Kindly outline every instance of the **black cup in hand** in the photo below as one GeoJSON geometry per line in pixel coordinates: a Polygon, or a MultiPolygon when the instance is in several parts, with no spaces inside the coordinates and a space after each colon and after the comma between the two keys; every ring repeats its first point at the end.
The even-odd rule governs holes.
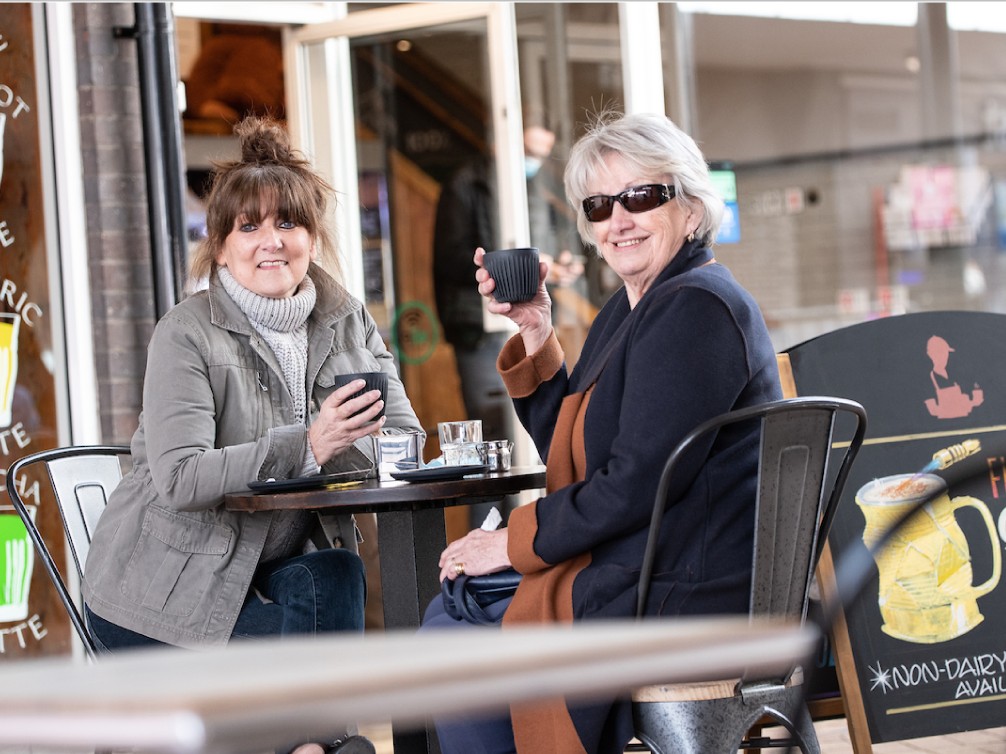
{"type": "Polygon", "coordinates": [[[486,252],[483,258],[483,265],[495,282],[493,297],[500,303],[515,303],[527,301],[534,297],[539,287],[539,249],[534,247],[493,250],[486,252]]]}
{"type": "MultiPolygon", "coordinates": [[[[354,373],[335,376],[334,386],[335,390],[357,379],[363,379],[366,383],[364,388],[351,396],[351,398],[360,397],[365,393],[375,389],[380,390],[380,398],[387,402],[388,375],[384,372],[374,372],[354,373]]],[[[386,404],[374,418],[374,422],[385,415],[386,404]]],[[[366,409],[362,409],[353,414],[355,416],[366,409]]]]}

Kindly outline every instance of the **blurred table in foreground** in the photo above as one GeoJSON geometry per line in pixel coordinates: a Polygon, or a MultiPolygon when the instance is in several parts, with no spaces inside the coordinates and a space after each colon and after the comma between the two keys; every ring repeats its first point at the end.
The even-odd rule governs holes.
{"type": "MultiPolygon", "coordinates": [[[[231,494],[224,498],[228,509],[246,511],[283,510],[314,510],[326,513],[376,512],[384,619],[386,629],[416,629],[428,604],[441,593],[439,558],[447,543],[444,509],[451,506],[497,500],[520,491],[545,487],[545,466],[514,467],[504,472],[474,474],[455,479],[417,482],[366,480],[353,486],[315,489],[288,492],[231,494]]],[[[405,734],[397,724],[394,733],[396,754],[440,754],[434,731],[418,728],[405,734]]]]}
{"type": "Polygon", "coordinates": [[[739,675],[746,666],[777,667],[804,661],[817,646],[818,632],[813,628],[775,622],[749,623],[747,616],[638,622],[626,620],[499,631],[492,629],[419,636],[411,632],[388,632],[384,635],[319,637],[284,641],[265,639],[202,652],[170,648],[124,652],[84,666],[67,659],[44,659],[0,666],[0,744],[74,748],[123,748],[180,754],[258,752],[297,741],[332,738],[348,723],[370,724],[388,722],[422,728],[429,716],[463,715],[505,708],[508,704],[559,695],[582,699],[608,696],[655,683],[695,682],[739,675]]]}

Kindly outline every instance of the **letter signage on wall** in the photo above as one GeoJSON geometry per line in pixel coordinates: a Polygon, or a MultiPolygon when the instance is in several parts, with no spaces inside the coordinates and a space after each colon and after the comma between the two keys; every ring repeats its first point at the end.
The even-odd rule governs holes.
{"type": "Polygon", "coordinates": [[[33,25],[37,9],[26,3],[1,5],[0,12],[0,660],[12,660],[31,655],[65,653],[69,647],[68,620],[43,568],[36,567],[34,550],[23,524],[10,503],[6,488],[14,483],[60,562],[65,556],[62,540],[62,527],[47,483],[41,483],[43,477],[6,479],[6,470],[19,457],[57,445],[53,341],[50,302],[40,128],[37,102],[48,94],[38,90],[33,25]]]}

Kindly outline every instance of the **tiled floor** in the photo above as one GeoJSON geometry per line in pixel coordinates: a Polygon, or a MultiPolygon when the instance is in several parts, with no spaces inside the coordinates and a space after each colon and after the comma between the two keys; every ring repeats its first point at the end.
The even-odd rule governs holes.
{"type": "MultiPolygon", "coordinates": [[[[874,754],[1006,754],[1006,727],[949,735],[873,745],[874,754]]],[[[822,754],[852,754],[853,750],[845,719],[818,722],[816,726],[822,754]]],[[[369,728],[363,731],[374,741],[378,754],[393,754],[393,748],[390,727],[382,726],[369,728]]]]}
{"type": "MultiPolygon", "coordinates": [[[[873,751],[877,754],[1006,754],[1006,728],[996,728],[949,735],[907,740],[873,745],[873,751]]],[[[846,720],[838,719],[820,722],[815,725],[823,754],[852,754],[853,750],[848,731],[846,720]]]]}
{"type": "MultiPolygon", "coordinates": [[[[1006,754],[1006,727],[949,735],[873,745],[873,754],[1006,754]]],[[[816,727],[822,754],[854,754],[845,719],[837,719],[817,723],[816,727]]],[[[361,729],[361,733],[369,737],[374,743],[378,754],[393,754],[393,746],[390,726],[369,726],[361,729]]],[[[58,751],[34,747],[27,748],[0,747],[0,754],[72,754],[64,750],[58,751]]],[[[782,753],[783,749],[768,749],[763,752],[775,751],[782,753]]],[[[549,751],[534,754],[551,754],[549,751]]]]}

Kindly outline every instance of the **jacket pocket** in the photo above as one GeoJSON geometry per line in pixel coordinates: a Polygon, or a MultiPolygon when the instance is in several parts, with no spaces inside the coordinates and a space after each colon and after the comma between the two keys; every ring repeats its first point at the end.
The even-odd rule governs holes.
{"type": "Polygon", "coordinates": [[[234,364],[226,363],[209,367],[215,414],[217,447],[256,441],[271,427],[284,422],[278,412],[285,389],[272,371],[262,361],[249,357],[234,364]]]}
{"type": "Polygon", "coordinates": [[[150,505],[145,515],[140,535],[126,568],[122,583],[123,594],[140,607],[160,613],[187,617],[191,614],[213,581],[231,544],[232,532],[230,528],[150,505]]]}

